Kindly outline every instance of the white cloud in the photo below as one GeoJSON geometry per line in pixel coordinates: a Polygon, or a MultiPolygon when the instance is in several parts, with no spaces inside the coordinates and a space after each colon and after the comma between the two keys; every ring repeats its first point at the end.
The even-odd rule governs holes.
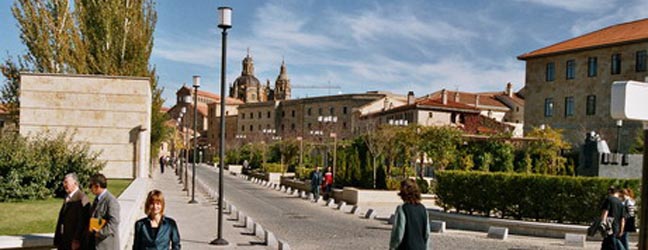
{"type": "Polygon", "coordinates": [[[574,12],[598,12],[607,10],[613,8],[618,0],[518,0],[516,1],[527,2],[542,5],[558,8],[574,12]]]}
{"type": "Polygon", "coordinates": [[[617,7],[614,11],[608,12],[606,15],[598,16],[591,18],[579,18],[572,26],[571,31],[572,35],[577,36],[589,32],[595,31],[611,25],[641,19],[648,17],[648,2],[639,0],[640,1],[628,1],[622,6],[617,7]]]}

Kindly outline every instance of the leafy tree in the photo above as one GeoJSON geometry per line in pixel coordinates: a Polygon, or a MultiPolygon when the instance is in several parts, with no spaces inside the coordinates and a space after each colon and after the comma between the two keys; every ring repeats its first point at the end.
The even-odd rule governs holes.
{"type": "Polygon", "coordinates": [[[24,69],[24,65],[20,62],[16,63],[9,58],[5,60],[4,64],[0,65],[0,69],[3,75],[6,79],[5,84],[0,91],[0,104],[4,105],[8,112],[10,121],[14,123],[17,128],[19,121],[19,106],[20,108],[19,92],[20,82],[19,84],[20,76],[20,71],[24,69]]]}
{"type": "Polygon", "coordinates": [[[544,129],[535,128],[527,135],[530,137],[540,138],[529,143],[527,147],[527,151],[530,155],[533,161],[534,173],[551,174],[566,174],[566,167],[565,169],[566,158],[561,155],[561,152],[570,149],[570,144],[563,139],[562,130],[561,130],[548,127],[544,129]]]}
{"type": "Polygon", "coordinates": [[[422,141],[422,149],[432,161],[433,164],[438,167],[439,170],[443,170],[455,161],[460,152],[458,147],[462,141],[461,136],[462,135],[461,131],[453,127],[445,126],[443,127],[431,127],[425,130],[421,133],[422,141]]]}
{"type": "Polygon", "coordinates": [[[630,148],[630,153],[633,154],[643,154],[644,150],[644,133],[643,129],[639,129],[636,134],[636,136],[632,145],[630,148]]]}

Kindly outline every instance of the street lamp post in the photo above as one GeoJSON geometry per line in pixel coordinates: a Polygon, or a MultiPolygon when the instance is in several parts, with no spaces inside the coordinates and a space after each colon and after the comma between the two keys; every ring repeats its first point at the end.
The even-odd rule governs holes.
{"type": "Polygon", "coordinates": [[[217,239],[213,240],[210,244],[215,245],[226,245],[230,244],[222,237],[223,198],[223,175],[224,169],[225,147],[225,103],[225,85],[226,63],[227,30],[227,29],[232,27],[231,18],[232,12],[232,8],[228,7],[218,7],[219,17],[219,22],[218,27],[222,29],[222,44],[221,67],[221,88],[220,93],[221,97],[220,116],[220,144],[219,151],[220,149],[219,166],[218,211],[218,232],[217,239]]]}
{"type": "MultiPolygon", "coordinates": [[[[180,136],[184,139],[183,135],[182,134],[183,130],[182,125],[183,112],[179,113],[177,120],[177,125],[180,132],[180,136]]],[[[174,157],[178,160],[180,159],[181,151],[178,149],[176,149],[176,154],[174,157]]],[[[180,171],[181,165],[180,166],[176,166],[175,170],[175,174],[178,176],[180,175],[180,171]]],[[[176,137],[174,137],[174,142],[175,143],[174,148],[177,144],[177,142],[175,142],[175,139],[176,137]]],[[[184,147],[184,140],[182,146],[183,145],[184,147]]],[[[179,162],[181,161],[177,161],[175,162],[179,162]]]]}
{"type": "Polygon", "coordinates": [[[303,138],[302,136],[298,136],[297,139],[300,143],[300,152],[299,165],[302,166],[303,160],[303,138]]]}
{"type": "Polygon", "coordinates": [[[616,121],[617,131],[617,138],[616,153],[621,153],[621,141],[620,132],[623,124],[623,120],[618,120],[616,121]]]}
{"type": "Polygon", "coordinates": [[[266,150],[267,145],[265,142],[265,137],[266,135],[273,136],[272,139],[274,139],[274,135],[276,134],[276,129],[262,129],[262,133],[264,134],[264,140],[261,142],[264,144],[263,148],[262,163],[265,164],[266,162],[266,154],[267,148],[266,150]]]}
{"type": "MultiPolygon", "coordinates": [[[[185,141],[184,162],[184,170],[183,168],[184,173],[183,190],[181,191],[188,191],[188,169],[189,159],[188,161],[189,153],[189,131],[188,129],[190,128],[189,123],[189,119],[185,119],[185,141]]],[[[185,110],[182,112],[188,114],[186,106],[191,103],[191,97],[190,95],[186,95],[185,97],[184,95],[184,101],[185,105],[182,110],[185,110]]]]}
{"type": "MultiPolygon", "coordinates": [[[[321,124],[319,125],[324,124],[326,125],[331,124],[333,127],[335,123],[337,123],[338,118],[339,117],[330,115],[328,116],[318,116],[318,122],[321,124]]],[[[334,148],[333,153],[334,156],[332,170],[333,179],[333,183],[335,182],[336,164],[335,165],[336,148],[334,148]]],[[[327,158],[325,162],[328,164],[328,152],[327,150],[326,158],[327,158]]],[[[334,141],[334,145],[335,143],[336,145],[337,136],[335,136],[334,141]]],[[[332,131],[331,136],[332,138],[334,134],[332,131]]]]}
{"type": "Polygon", "coordinates": [[[197,101],[198,89],[200,86],[200,76],[193,76],[194,98],[194,111],[193,128],[194,128],[193,135],[193,148],[192,171],[192,187],[190,204],[194,204],[199,203],[195,199],[195,185],[196,173],[197,147],[197,128],[198,130],[197,123],[197,105],[198,105],[197,101]]]}
{"type": "MultiPolygon", "coordinates": [[[[320,144],[321,142],[321,136],[323,135],[323,131],[319,130],[311,130],[310,133],[311,136],[314,137],[320,137],[320,144]]],[[[322,165],[324,165],[324,157],[322,157],[322,165]]],[[[319,153],[319,147],[316,147],[316,148],[319,153]]]]}

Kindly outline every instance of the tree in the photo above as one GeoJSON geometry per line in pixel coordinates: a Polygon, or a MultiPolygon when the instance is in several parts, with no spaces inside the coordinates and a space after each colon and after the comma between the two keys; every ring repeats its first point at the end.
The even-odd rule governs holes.
{"type": "Polygon", "coordinates": [[[462,132],[456,128],[447,126],[441,127],[431,127],[425,130],[421,133],[422,141],[422,149],[432,161],[433,164],[437,166],[439,170],[443,170],[451,163],[455,162],[456,158],[459,154],[459,150],[458,147],[462,141],[461,136],[462,132]]]}
{"type": "Polygon", "coordinates": [[[0,65],[0,69],[4,77],[6,78],[5,83],[0,91],[0,104],[4,105],[8,112],[10,121],[14,123],[16,128],[18,127],[19,121],[19,106],[20,108],[19,92],[20,82],[19,84],[20,76],[20,71],[25,68],[21,62],[15,63],[9,58],[3,63],[5,64],[0,65]]]}
{"type": "Polygon", "coordinates": [[[570,145],[563,139],[562,130],[547,127],[544,129],[535,128],[527,135],[530,137],[540,138],[529,143],[527,147],[527,151],[530,155],[533,161],[534,173],[550,174],[567,174],[567,169],[565,168],[566,158],[560,154],[564,151],[570,149],[570,145]]]}
{"type": "MultiPolygon", "coordinates": [[[[172,130],[163,124],[168,118],[160,111],[164,101],[161,97],[163,89],[159,88],[155,68],[149,65],[153,44],[153,34],[157,20],[157,15],[153,0],[119,0],[111,1],[75,0],[73,9],[69,0],[23,0],[15,2],[12,11],[21,31],[20,37],[29,51],[23,56],[28,66],[38,72],[116,75],[149,77],[152,91],[151,124],[151,154],[156,155],[160,144],[171,136],[172,130]]],[[[11,66],[5,62],[5,67],[11,66]]]]}

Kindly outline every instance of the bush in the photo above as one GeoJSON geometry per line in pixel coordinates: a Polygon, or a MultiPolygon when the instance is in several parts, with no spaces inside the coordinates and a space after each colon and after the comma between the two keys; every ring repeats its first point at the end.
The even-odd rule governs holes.
{"type": "Polygon", "coordinates": [[[84,187],[91,175],[99,172],[106,164],[98,160],[99,153],[91,153],[87,144],[76,143],[71,140],[72,136],[66,133],[61,134],[51,137],[43,134],[30,138],[23,137],[17,134],[6,134],[0,134],[0,173],[0,202],[26,200],[43,199],[55,195],[62,197],[65,193],[62,187],[62,181],[65,174],[74,172],[78,175],[80,184],[84,187]]]}
{"type": "Polygon", "coordinates": [[[263,171],[263,172],[267,173],[272,172],[279,173],[283,173],[284,170],[283,169],[281,164],[275,163],[266,163],[262,165],[263,171]]]}
{"type": "Polygon", "coordinates": [[[425,193],[423,194],[429,193],[429,188],[430,186],[427,180],[419,178],[417,178],[416,181],[417,184],[421,193],[425,193]]]}
{"type": "Polygon", "coordinates": [[[638,193],[640,180],[614,179],[591,177],[554,176],[531,174],[499,173],[447,171],[437,171],[436,193],[438,197],[437,203],[446,210],[454,208],[461,213],[472,214],[476,213],[487,216],[496,215],[503,218],[528,219],[533,219],[537,221],[584,224],[590,223],[592,219],[600,216],[600,203],[607,193],[607,188],[612,185],[631,188],[638,193]]]}
{"type": "Polygon", "coordinates": [[[296,167],[295,172],[295,178],[302,180],[308,179],[310,177],[310,173],[314,170],[311,168],[309,168],[303,165],[300,165],[296,167]]]}

